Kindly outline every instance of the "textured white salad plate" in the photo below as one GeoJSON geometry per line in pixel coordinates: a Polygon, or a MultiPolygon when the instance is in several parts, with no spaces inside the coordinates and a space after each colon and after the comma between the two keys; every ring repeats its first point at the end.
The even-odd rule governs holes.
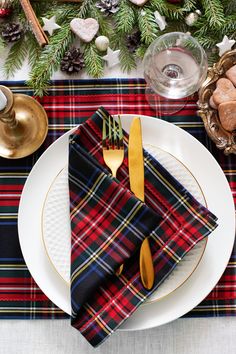
{"type": "MultiPolygon", "coordinates": [[[[169,285],[164,283],[162,288],[153,295],[155,301],[140,307],[121,328],[125,330],[145,329],[161,325],[182,316],[202,301],[215,285],[221,276],[228,262],[234,244],[235,218],[233,199],[228,183],[219,165],[205,147],[189,134],[174,125],[155,118],[141,116],[144,146],[154,155],[158,155],[160,160],[194,195],[202,203],[206,202],[207,206],[218,218],[219,227],[210,235],[207,243],[202,242],[185,263],[184,271],[176,269],[174,274],[169,280],[169,285]]],[[[60,186],[65,193],[66,166],[68,162],[68,137],[71,132],[67,132],[46,150],[34,166],[25,184],[21,198],[18,217],[18,226],[20,243],[26,263],[34,279],[45,294],[58,306],[66,312],[70,314],[70,293],[68,283],[68,249],[69,245],[68,200],[60,197],[60,186]],[[64,202],[65,212],[62,227],[57,228],[64,236],[62,244],[68,246],[63,256],[57,240],[52,242],[51,232],[53,223],[49,223],[50,215],[53,221],[57,221],[57,213],[52,213],[52,195],[58,197],[59,205],[64,202]]],[[[122,126],[128,132],[133,115],[122,115],[122,126]]]]}

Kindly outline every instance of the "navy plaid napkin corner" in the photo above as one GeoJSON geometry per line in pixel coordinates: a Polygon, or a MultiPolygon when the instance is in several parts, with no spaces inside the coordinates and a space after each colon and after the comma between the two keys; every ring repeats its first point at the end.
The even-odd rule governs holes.
{"type": "Polygon", "coordinates": [[[88,298],[88,294],[92,294],[109,276],[113,276],[115,271],[120,265],[127,261],[140,246],[144,238],[148,236],[158,225],[161,219],[159,215],[138,199],[126,188],[121,185],[118,180],[112,178],[107,170],[97,163],[92,156],[85,152],[77,143],[75,138],[70,141],[69,166],[70,213],[72,234],[71,271],[71,292],[73,316],[77,316],[81,307],[88,298]]]}
{"type": "MultiPolygon", "coordinates": [[[[202,205],[150,155],[144,151],[145,173],[145,204],[140,201],[129,191],[128,162],[126,157],[116,179],[112,179],[104,163],[102,153],[102,117],[109,113],[101,107],[95,114],[77,129],[70,139],[69,168],[70,203],[72,236],[71,249],[71,283],[72,325],[80,331],[93,346],[99,345],[112,333],[150,296],[190,249],[199,241],[210,234],[217,226],[216,217],[206,208],[202,205]],[[140,278],[139,269],[139,254],[138,250],[143,238],[149,236],[152,252],[156,276],[154,288],[150,292],[143,288],[140,278]],[[125,264],[123,273],[119,277],[115,275],[115,271],[121,263],[125,264]]],[[[125,132],[125,153],[127,157],[128,136],[125,132]]]]}

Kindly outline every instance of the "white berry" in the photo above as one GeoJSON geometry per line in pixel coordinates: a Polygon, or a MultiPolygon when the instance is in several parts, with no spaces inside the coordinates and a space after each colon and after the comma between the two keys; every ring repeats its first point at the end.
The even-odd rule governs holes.
{"type": "Polygon", "coordinates": [[[193,13],[188,14],[185,19],[185,23],[189,26],[193,26],[194,24],[198,19],[199,15],[195,12],[196,13],[191,12],[193,13]]]}
{"type": "Polygon", "coordinates": [[[96,38],[95,43],[96,46],[98,50],[102,51],[106,51],[109,45],[109,39],[105,36],[100,36],[96,38]]]}

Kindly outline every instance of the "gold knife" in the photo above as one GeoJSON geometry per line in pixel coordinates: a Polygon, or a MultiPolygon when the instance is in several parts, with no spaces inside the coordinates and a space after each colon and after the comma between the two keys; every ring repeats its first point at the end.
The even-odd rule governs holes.
{"type": "MultiPolygon", "coordinates": [[[[144,163],[143,158],[142,135],[140,118],[135,117],[131,124],[129,139],[128,154],[129,171],[130,187],[131,191],[141,200],[144,202],[144,163]]],[[[145,238],[141,245],[140,254],[140,273],[142,282],[144,287],[149,290],[152,288],[154,281],[154,269],[150,247],[149,243],[148,238],[145,238]]]]}

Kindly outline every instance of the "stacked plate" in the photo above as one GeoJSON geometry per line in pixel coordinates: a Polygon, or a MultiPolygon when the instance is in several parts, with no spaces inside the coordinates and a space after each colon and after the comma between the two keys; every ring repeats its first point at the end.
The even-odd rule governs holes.
{"type": "MultiPolygon", "coordinates": [[[[208,240],[203,240],[191,251],[146,303],[138,309],[132,317],[122,326],[127,330],[148,328],[160,325],[175,319],[189,311],[205,298],[220,278],[228,262],[233,247],[235,226],[234,207],[231,191],[223,172],[213,157],[203,145],[183,130],[167,122],[154,118],[141,116],[144,147],[163,164],[165,168],[181,182],[201,203],[205,205],[218,217],[219,226],[211,235],[208,240]]],[[[70,132],[68,132],[51,145],[34,166],[28,178],[23,191],[20,204],[18,223],[21,248],[28,267],[39,286],[52,301],[66,312],[70,314],[70,291],[69,287],[70,273],[70,233],[69,202],[67,170],[68,158],[68,139],[70,132]]],[[[128,133],[131,121],[133,116],[122,115],[122,126],[128,133]]]]}

